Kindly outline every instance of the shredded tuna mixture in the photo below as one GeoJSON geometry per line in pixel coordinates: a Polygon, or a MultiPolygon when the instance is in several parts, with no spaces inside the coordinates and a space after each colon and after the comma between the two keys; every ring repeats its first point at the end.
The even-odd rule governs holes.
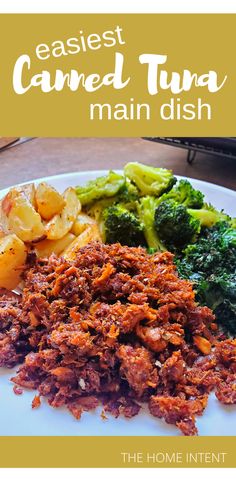
{"type": "Polygon", "coordinates": [[[25,286],[21,297],[3,290],[0,297],[0,366],[10,367],[22,363],[16,375],[12,380],[15,384],[15,393],[20,394],[22,388],[38,389],[38,393],[32,404],[33,409],[40,406],[40,397],[45,396],[52,407],[66,406],[78,420],[82,413],[102,405],[103,419],[109,413],[117,417],[121,414],[128,418],[138,414],[142,403],[147,403],[151,414],[177,426],[186,435],[197,435],[195,416],[202,415],[207,403],[209,393],[214,389],[218,400],[226,405],[236,403],[236,340],[226,339],[219,335],[211,309],[197,305],[191,283],[178,278],[171,252],[148,255],[144,249],[124,247],[118,244],[108,245],[93,243],[81,249],[75,261],[69,262],[55,256],[35,261],[27,270],[25,276],[25,286]]]}

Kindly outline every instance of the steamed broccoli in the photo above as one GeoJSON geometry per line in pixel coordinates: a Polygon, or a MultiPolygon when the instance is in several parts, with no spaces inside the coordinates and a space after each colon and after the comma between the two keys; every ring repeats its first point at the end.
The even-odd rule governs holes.
{"type": "Polygon", "coordinates": [[[98,221],[104,209],[109,206],[114,204],[114,198],[113,197],[109,198],[101,199],[99,200],[94,202],[93,204],[87,206],[89,207],[85,209],[87,214],[92,217],[97,221],[98,221]]]}
{"type": "Polygon", "coordinates": [[[200,191],[194,188],[188,180],[181,179],[168,193],[163,194],[159,200],[161,201],[172,199],[178,203],[183,205],[188,208],[198,209],[202,208],[204,201],[204,194],[200,191]]]}
{"type": "Polygon", "coordinates": [[[154,221],[155,212],[157,207],[157,199],[151,196],[147,196],[140,199],[140,201],[137,205],[137,209],[138,215],[144,227],[144,235],[146,239],[147,244],[150,253],[154,251],[165,251],[166,249],[164,245],[161,241],[159,237],[155,228],[154,221]]]}
{"type": "Polygon", "coordinates": [[[104,209],[102,217],[103,225],[104,238],[105,242],[110,244],[118,242],[124,245],[131,246],[137,246],[145,244],[145,239],[143,233],[143,225],[134,213],[131,212],[122,205],[117,204],[108,207],[104,209]]]}
{"type": "Polygon", "coordinates": [[[230,222],[229,222],[231,227],[235,229],[236,229],[236,218],[231,218],[230,222]]]}
{"type": "Polygon", "coordinates": [[[101,199],[113,197],[115,195],[120,191],[125,184],[125,177],[114,172],[115,171],[110,171],[107,176],[100,177],[95,180],[90,181],[84,186],[77,186],[76,190],[77,194],[82,206],[90,204],[95,201],[101,199]]]}
{"type": "Polygon", "coordinates": [[[176,262],[180,276],[189,279],[194,283],[197,294],[197,299],[202,305],[206,305],[214,311],[219,324],[223,325],[226,330],[236,334],[236,230],[232,228],[228,222],[221,221],[209,229],[205,230],[196,243],[188,246],[176,262]]]}
{"type": "Polygon", "coordinates": [[[185,206],[178,203],[172,200],[167,200],[160,203],[155,211],[154,222],[157,233],[160,238],[167,246],[171,250],[175,251],[179,249],[183,249],[186,245],[195,240],[196,234],[200,233],[200,222],[192,217],[188,212],[185,206]]]}
{"type": "Polygon", "coordinates": [[[228,223],[231,219],[229,216],[222,211],[218,211],[210,204],[205,203],[201,209],[188,209],[188,213],[192,216],[199,221],[202,227],[211,227],[218,222],[223,221],[227,221],[228,223]]]}
{"type": "Polygon", "coordinates": [[[131,180],[131,182],[135,184],[139,190],[141,196],[151,195],[152,196],[159,196],[163,193],[171,189],[176,182],[176,179],[173,174],[171,170],[166,169],[162,168],[157,168],[149,166],[136,162],[132,162],[127,164],[124,168],[124,172],[126,177],[131,180]]]}
{"type": "Polygon", "coordinates": [[[127,208],[132,210],[136,210],[136,203],[139,199],[139,193],[137,187],[126,179],[126,181],[124,185],[113,199],[114,203],[118,203],[123,205],[127,208]]]}
{"type": "Polygon", "coordinates": [[[138,191],[136,187],[128,181],[126,180],[124,184],[120,189],[117,194],[111,197],[104,198],[97,200],[89,205],[88,205],[87,209],[87,213],[93,217],[97,220],[99,220],[101,214],[104,209],[110,205],[122,204],[125,207],[130,210],[136,210],[136,202],[139,198],[138,191]]]}

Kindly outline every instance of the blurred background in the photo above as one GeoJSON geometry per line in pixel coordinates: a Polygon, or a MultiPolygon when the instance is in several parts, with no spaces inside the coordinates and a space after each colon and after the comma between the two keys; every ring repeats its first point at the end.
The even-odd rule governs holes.
{"type": "MultiPolygon", "coordinates": [[[[114,169],[122,168],[127,162],[136,161],[172,169],[176,174],[203,180],[217,184],[236,190],[236,158],[230,150],[225,149],[225,155],[213,155],[208,152],[214,150],[209,146],[201,145],[193,139],[190,147],[187,139],[177,143],[169,139],[158,139],[158,142],[140,138],[29,138],[25,137],[20,139],[12,138],[0,138],[0,188],[4,188],[14,184],[24,182],[41,177],[70,172],[78,172],[87,170],[114,169]],[[189,155],[187,149],[181,146],[194,148],[200,146],[200,151],[194,156],[194,149],[189,155]],[[187,156],[191,163],[187,161],[187,156]]],[[[215,151],[218,154],[224,152],[218,146],[215,151]]]]}

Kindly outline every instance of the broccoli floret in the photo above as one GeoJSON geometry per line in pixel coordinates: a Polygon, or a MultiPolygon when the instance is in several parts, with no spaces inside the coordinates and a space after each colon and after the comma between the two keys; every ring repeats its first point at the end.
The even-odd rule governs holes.
{"type": "Polygon", "coordinates": [[[159,237],[155,228],[154,221],[155,212],[158,204],[156,198],[149,196],[147,196],[140,199],[139,203],[137,205],[137,209],[138,215],[144,227],[144,236],[145,236],[149,251],[150,254],[156,251],[165,251],[166,249],[164,245],[161,241],[159,237]]]}
{"type": "Polygon", "coordinates": [[[106,208],[110,206],[114,206],[118,204],[124,208],[130,211],[136,212],[136,205],[138,197],[138,192],[136,187],[129,182],[126,181],[124,185],[116,195],[111,197],[95,201],[95,202],[87,206],[87,214],[95,219],[99,226],[100,232],[103,240],[105,243],[105,235],[104,226],[103,213],[106,208]]]}
{"type": "Polygon", "coordinates": [[[129,178],[137,187],[142,197],[148,195],[157,197],[171,189],[176,182],[176,178],[174,176],[172,171],[167,169],[161,168],[157,168],[149,166],[136,162],[132,162],[125,165],[124,170],[125,176],[129,178]]]}
{"type": "Polygon", "coordinates": [[[210,228],[211,227],[218,222],[222,221],[226,221],[228,222],[231,220],[229,216],[222,211],[218,211],[210,204],[205,203],[201,209],[188,209],[188,213],[200,222],[201,226],[210,228]]]}
{"type": "Polygon", "coordinates": [[[130,246],[130,247],[134,246],[145,245],[145,239],[143,233],[143,225],[134,213],[131,212],[122,205],[117,204],[107,207],[103,212],[102,218],[103,222],[103,229],[104,234],[105,242],[110,244],[118,242],[124,245],[130,246]]]}
{"type": "Polygon", "coordinates": [[[218,323],[222,325],[225,330],[236,334],[236,230],[232,228],[228,222],[222,221],[215,224],[211,229],[206,229],[195,244],[190,245],[184,250],[183,255],[176,259],[177,268],[180,276],[191,280],[194,284],[197,294],[197,299],[202,305],[206,305],[212,309],[216,316],[218,323]]]}
{"type": "Polygon", "coordinates": [[[125,184],[125,177],[114,172],[115,171],[110,171],[107,176],[100,177],[95,180],[91,180],[84,186],[77,186],[76,189],[77,195],[83,207],[84,206],[90,204],[95,201],[100,199],[109,198],[115,196],[122,188],[125,184]]]}
{"type": "Polygon", "coordinates": [[[129,210],[136,210],[136,202],[139,198],[138,191],[136,187],[129,182],[126,181],[125,183],[116,195],[114,196],[99,200],[98,200],[91,204],[87,208],[87,213],[98,221],[100,218],[104,209],[111,205],[121,204],[129,210]]]}
{"type": "Polygon", "coordinates": [[[236,229],[236,218],[232,218],[229,223],[230,223],[230,226],[234,229],[236,229]]]}
{"type": "Polygon", "coordinates": [[[123,187],[122,188],[114,198],[114,204],[118,203],[123,205],[130,210],[136,210],[136,203],[139,199],[139,193],[137,187],[126,179],[126,181],[123,187]]]}
{"type": "Polygon", "coordinates": [[[183,249],[188,244],[193,241],[200,230],[200,222],[192,217],[188,212],[185,206],[171,200],[161,202],[155,212],[154,222],[157,233],[160,238],[170,250],[174,250],[183,249]]]}
{"type": "Polygon", "coordinates": [[[91,205],[89,205],[87,209],[85,209],[88,215],[92,217],[98,222],[99,222],[99,218],[100,219],[104,209],[114,203],[114,197],[110,198],[99,200],[95,202],[91,205]]]}
{"type": "Polygon", "coordinates": [[[204,194],[200,191],[194,188],[188,180],[181,179],[176,186],[175,186],[167,193],[162,195],[159,200],[162,201],[172,199],[178,203],[184,205],[188,208],[198,209],[202,208],[204,201],[204,194]]]}

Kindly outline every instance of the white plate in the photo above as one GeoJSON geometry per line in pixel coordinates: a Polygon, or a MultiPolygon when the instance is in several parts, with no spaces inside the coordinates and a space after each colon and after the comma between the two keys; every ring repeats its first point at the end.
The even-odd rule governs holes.
{"type": "MultiPolygon", "coordinates": [[[[92,413],[84,413],[80,421],[76,421],[70,413],[64,408],[52,409],[44,399],[40,408],[35,410],[31,410],[31,404],[35,391],[25,391],[21,396],[16,396],[13,392],[13,384],[9,381],[17,369],[12,370],[0,369],[0,435],[66,435],[70,436],[81,435],[92,435],[153,436],[157,435],[161,436],[180,435],[179,431],[174,426],[168,425],[165,422],[151,416],[144,408],[139,415],[129,420],[121,417],[117,419],[111,417],[107,420],[102,420],[100,416],[101,408],[92,413]]],[[[208,405],[202,417],[197,418],[197,424],[200,435],[236,435],[236,410],[234,406],[227,407],[220,404],[212,393],[209,399],[208,405]]],[[[207,202],[211,202],[217,209],[224,209],[230,216],[236,216],[236,192],[213,184],[194,179],[189,179],[194,187],[199,189],[205,194],[207,202]]],[[[48,182],[60,191],[62,191],[69,186],[81,185],[92,179],[107,173],[107,171],[92,171],[88,172],[73,173],[34,180],[35,184],[43,180],[48,182]]],[[[0,192],[0,199],[9,190],[5,189],[0,192]]]]}

